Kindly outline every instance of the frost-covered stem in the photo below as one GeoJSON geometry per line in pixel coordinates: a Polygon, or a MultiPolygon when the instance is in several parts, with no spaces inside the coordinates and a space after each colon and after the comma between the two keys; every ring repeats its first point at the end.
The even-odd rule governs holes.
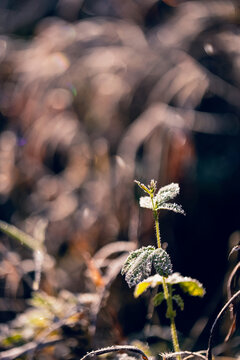
{"type": "Polygon", "coordinates": [[[156,235],[158,248],[161,248],[161,243],[160,230],[159,226],[158,215],[157,211],[154,211],[155,225],[156,235]]]}
{"type": "MultiPolygon", "coordinates": [[[[171,319],[170,317],[171,325],[171,332],[172,338],[174,349],[175,352],[179,352],[181,351],[179,345],[178,339],[174,317],[172,317],[171,319]]],[[[181,360],[181,355],[177,355],[177,359],[180,360],[181,360]]]]}
{"type": "Polygon", "coordinates": [[[150,195],[152,203],[153,208],[154,210],[153,211],[154,218],[155,222],[155,229],[156,233],[157,243],[158,248],[161,248],[161,241],[160,232],[158,216],[158,211],[154,209],[154,208],[155,208],[154,202],[153,199],[154,195],[152,195],[154,194],[150,195]]]}
{"type": "MultiPolygon", "coordinates": [[[[179,342],[178,339],[175,322],[175,312],[173,309],[172,297],[172,293],[168,288],[165,277],[163,277],[163,285],[164,297],[166,301],[167,305],[167,316],[170,320],[171,326],[171,331],[172,341],[175,353],[176,352],[180,352],[179,342]]],[[[161,247],[160,228],[159,227],[158,211],[156,210],[153,210],[154,216],[155,222],[156,235],[158,248],[162,248],[161,247]]],[[[177,360],[181,360],[181,356],[177,354],[177,360]]],[[[153,207],[153,208],[154,209],[154,204],[153,199],[151,196],[153,207]]]]}

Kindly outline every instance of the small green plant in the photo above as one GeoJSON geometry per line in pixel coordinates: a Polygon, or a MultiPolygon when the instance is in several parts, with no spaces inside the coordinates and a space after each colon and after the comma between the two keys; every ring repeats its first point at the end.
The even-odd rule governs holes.
{"type": "MultiPolygon", "coordinates": [[[[136,286],[134,294],[135,298],[139,296],[150,287],[162,286],[163,291],[158,292],[153,299],[155,307],[159,305],[165,300],[167,307],[166,317],[170,320],[171,332],[173,346],[175,353],[180,353],[180,349],[175,322],[176,312],[174,306],[174,302],[182,311],[184,307],[184,303],[182,298],[179,294],[173,293],[173,287],[178,284],[183,291],[193,296],[203,296],[205,291],[201,283],[194,279],[182,276],[178,273],[173,273],[170,257],[166,251],[162,248],[159,224],[159,214],[161,210],[170,210],[184,215],[185,213],[181,206],[175,203],[168,202],[173,199],[178,195],[180,190],[178,184],[172,183],[157,190],[156,181],[152,180],[148,186],[136,181],[135,181],[140,188],[148,195],[140,198],[140,207],[151,209],[153,213],[155,224],[157,247],[151,246],[143,247],[131,252],[125,262],[122,269],[122,274],[124,275],[129,287],[136,286]],[[153,266],[157,274],[153,276],[149,277],[153,266]]],[[[176,357],[180,360],[180,354],[176,357]]]]}
{"type": "MultiPolygon", "coordinates": [[[[129,287],[135,286],[134,295],[137,298],[150,288],[162,288],[154,297],[153,302],[154,306],[160,306],[165,300],[167,309],[166,316],[170,322],[171,332],[174,352],[160,354],[163,359],[176,358],[180,360],[182,355],[185,360],[195,356],[204,360],[212,360],[212,353],[216,326],[226,310],[230,307],[230,317],[232,322],[226,340],[234,333],[237,314],[236,303],[240,296],[240,290],[234,292],[232,288],[233,280],[236,280],[237,274],[240,267],[239,261],[230,274],[228,282],[228,300],[216,317],[211,328],[207,350],[195,352],[180,350],[175,321],[176,309],[184,310],[184,302],[181,296],[176,291],[177,286],[184,292],[192,296],[203,296],[205,291],[201,283],[195,279],[183,276],[177,272],[173,272],[170,256],[162,247],[159,224],[159,215],[161,210],[171,210],[177,213],[185,214],[181,206],[177,204],[169,202],[179,194],[179,185],[173,183],[161,188],[157,191],[156,181],[152,180],[148,186],[136,181],[137,185],[148,195],[140,198],[140,206],[152,210],[155,222],[156,238],[157,247],[151,246],[144,247],[130,252],[122,267],[122,273],[125,277],[129,287]],[[153,268],[157,274],[150,276],[153,268]]],[[[103,288],[104,280],[101,286],[101,292],[93,294],[88,293],[77,296],[65,290],[59,292],[57,297],[48,295],[39,289],[41,272],[44,261],[48,260],[48,255],[44,245],[45,233],[47,222],[41,219],[36,224],[33,237],[15,227],[0,220],[0,230],[8,236],[16,240],[30,249],[33,253],[35,268],[35,278],[32,285],[34,291],[30,301],[31,306],[5,327],[5,333],[1,337],[1,346],[9,348],[0,353],[0,359],[11,359],[28,354],[32,358],[35,351],[64,341],[65,337],[64,328],[76,326],[77,332],[81,324],[81,331],[86,331],[86,336],[90,335],[85,324],[93,325],[102,304],[102,300],[106,295],[107,286],[103,288]],[[99,295],[97,303],[92,299],[99,295]],[[91,314],[88,319],[87,308],[91,314]],[[78,321],[84,320],[82,324],[78,321]]],[[[139,342],[137,346],[129,345],[117,345],[90,351],[80,360],[85,360],[89,358],[114,352],[122,352],[118,356],[119,360],[132,360],[132,356],[127,356],[126,352],[141,356],[142,360],[157,359],[151,356],[151,349],[139,342]]],[[[100,250],[102,261],[117,251],[128,251],[135,248],[125,242],[116,242],[108,245],[100,250]]],[[[122,256],[114,260],[113,271],[105,276],[109,285],[121,268],[123,260],[122,256]]],[[[239,242],[232,250],[229,255],[240,250],[239,242]]]]}

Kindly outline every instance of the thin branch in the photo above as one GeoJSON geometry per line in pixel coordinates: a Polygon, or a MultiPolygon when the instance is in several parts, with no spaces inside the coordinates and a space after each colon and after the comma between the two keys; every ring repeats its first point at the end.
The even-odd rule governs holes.
{"type": "MultiPolygon", "coordinates": [[[[227,292],[228,298],[229,300],[232,296],[232,284],[234,277],[239,269],[240,269],[240,263],[239,261],[232,271],[229,277],[227,284],[227,292]]],[[[227,342],[234,331],[235,328],[236,316],[234,313],[234,308],[233,304],[230,304],[229,308],[230,312],[230,318],[232,321],[232,323],[226,336],[224,341],[227,342]]]]}
{"type": "Polygon", "coordinates": [[[126,345],[117,345],[109,347],[98,349],[99,350],[94,350],[88,353],[83,357],[79,360],[85,360],[88,358],[93,358],[93,357],[107,353],[113,352],[124,351],[129,351],[134,352],[141,355],[144,360],[148,360],[148,358],[146,354],[141,350],[138,348],[134,346],[126,345]]]}
{"type": "Polygon", "coordinates": [[[180,352],[164,353],[160,353],[160,357],[161,356],[164,358],[170,358],[174,357],[187,355],[188,356],[184,357],[185,360],[192,357],[197,356],[202,359],[205,360],[207,359],[205,355],[201,354],[207,352],[205,351],[193,352],[187,351],[178,351],[180,352]]]}
{"type": "Polygon", "coordinates": [[[210,331],[209,341],[208,342],[207,359],[210,360],[212,359],[212,344],[214,332],[216,325],[219,320],[223,314],[224,312],[233,301],[239,296],[240,296],[240,290],[238,291],[237,291],[223,307],[220,311],[215,319],[215,320],[210,331]]]}
{"type": "Polygon", "coordinates": [[[231,289],[233,279],[238,270],[239,268],[240,270],[240,262],[238,263],[237,264],[232,271],[229,277],[227,284],[227,290],[228,298],[229,300],[232,296],[233,295],[231,289]]]}

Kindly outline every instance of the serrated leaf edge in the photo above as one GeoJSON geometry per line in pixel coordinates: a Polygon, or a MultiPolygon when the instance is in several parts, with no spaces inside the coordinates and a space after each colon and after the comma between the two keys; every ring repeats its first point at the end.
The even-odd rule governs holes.
{"type": "MultiPolygon", "coordinates": [[[[165,278],[166,283],[170,285],[178,285],[181,287],[180,283],[188,282],[192,282],[198,285],[198,287],[202,290],[202,294],[195,295],[187,293],[190,294],[188,295],[203,297],[205,294],[205,290],[202,284],[197,280],[190,277],[183,276],[179,273],[178,272],[174,272],[174,273],[165,278]]],[[[144,293],[149,287],[153,288],[163,283],[163,277],[158,274],[154,274],[156,275],[151,276],[139,283],[136,287],[142,283],[149,283],[148,287],[146,287],[142,293],[137,295],[137,297],[144,293]]],[[[137,289],[135,289],[135,293],[137,293],[137,289]]]]}

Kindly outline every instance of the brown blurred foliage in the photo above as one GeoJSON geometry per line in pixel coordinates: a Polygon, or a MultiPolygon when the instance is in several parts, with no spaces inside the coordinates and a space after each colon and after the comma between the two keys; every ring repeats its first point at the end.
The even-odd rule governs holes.
{"type": "MultiPolygon", "coordinates": [[[[101,271],[90,259],[101,247],[117,240],[143,243],[151,243],[152,229],[151,214],[146,213],[139,224],[138,206],[135,200],[133,180],[137,178],[146,183],[154,177],[161,186],[173,181],[183,183],[190,199],[192,195],[198,161],[194,135],[201,134],[239,138],[240,90],[240,70],[239,9],[234,1],[142,1],[63,1],[43,1],[39,13],[31,1],[21,2],[21,6],[12,1],[12,11],[7,5],[2,14],[0,45],[0,202],[1,218],[32,234],[37,220],[43,218],[47,220],[46,246],[50,256],[55,259],[54,276],[43,276],[41,288],[52,296],[62,289],[81,293],[105,286],[101,271]],[[27,39],[16,35],[26,24],[33,27],[33,35],[27,39]],[[45,17],[50,12],[56,16],[45,17]]],[[[29,257],[28,253],[4,238],[5,244],[13,256],[4,259],[5,248],[0,249],[2,258],[2,276],[8,274],[2,296],[27,297],[18,287],[22,272],[16,272],[18,251],[24,259],[29,257]]],[[[239,163],[236,159],[232,177],[239,176],[239,163]]],[[[176,240],[170,229],[170,246],[174,247],[176,240]]],[[[118,296],[113,294],[113,302],[118,303],[118,296]]],[[[112,318],[119,316],[112,310],[112,318]]]]}

